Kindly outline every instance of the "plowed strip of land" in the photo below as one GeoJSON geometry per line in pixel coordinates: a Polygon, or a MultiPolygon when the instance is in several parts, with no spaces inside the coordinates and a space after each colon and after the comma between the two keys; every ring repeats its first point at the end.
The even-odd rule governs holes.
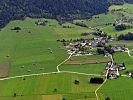
{"type": "Polygon", "coordinates": [[[104,59],[92,60],[86,60],[72,61],[68,61],[63,64],[69,65],[73,65],[86,64],[92,64],[105,63],[111,61],[111,60],[107,58],[108,59],[104,59]]]}
{"type": "Polygon", "coordinates": [[[3,78],[8,77],[9,70],[10,64],[9,62],[0,62],[0,78],[3,78]]]}
{"type": "Polygon", "coordinates": [[[62,100],[62,98],[63,100],[62,95],[58,94],[56,95],[44,95],[42,96],[42,100],[62,100]]]}
{"type": "Polygon", "coordinates": [[[120,45],[133,46],[133,42],[131,41],[119,41],[117,42],[113,42],[113,44],[120,45]]]}

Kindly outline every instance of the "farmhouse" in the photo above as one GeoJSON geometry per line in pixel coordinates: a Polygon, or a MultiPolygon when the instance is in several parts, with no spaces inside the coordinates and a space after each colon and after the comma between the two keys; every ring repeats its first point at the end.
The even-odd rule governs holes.
{"type": "Polygon", "coordinates": [[[118,63],[117,65],[119,70],[125,70],[126,68],[124,63],[118,63]]]}
{"type": "Polygon", "coordinates": [[[109,71],[108,75],[108,79],[114,79],[118,78],[117,71],[109,71]]]}
{"type": "Polygon", "coordinates": [[[106,69],[106,70],[110,68],[111,66],[111,62],[109,62],[108,64],[107,62],[106,69]]]}
{"type": "Polygon", "coordinates": [[[126,68],[124,63],[113,63],[113,64],[112,66],[110,61],[108,64],[107,62],[106,69],[106,73],[108,69],[109,70],[108,77],[108,79],[111,79],[118,78],[119,74],[120,76],[119,71],[127,69],[126,68]]]}
{"type": "Polygon", "coordinates": [[[105,57],[112,56],[110,54],[105,52],[105,57]]]}
{"type": "Polygon", "coordinates": [[[106,70],[110,68],[111,71],[113,71],[117,70],[118,67],[119,72],[121,70],[125,70],[126,68],[124,63],[114,63],[113,66],[111,66],[111,62],[109,62],[108,64],[107,62],[106,69],[106,70]]]}
{"type": "Polygon", "coordinates": [[[128,19],[124,18],[126,19],[116,19],[116,23],[128,23],[133,24],[133,19],[128,19]]]}
{"type": "Polygon", "coordinates": [[[116,52],[120,52],[124,51],[124,48],[119,46],[115,46],[117,47],[112,47],[112,49],[116,52]]]}
{"type": "Polygon", "coordinates": [[[48,21],[44,20],[39,20],[34,23],[37,25],[41,25],[45,26],[48,21]]]}

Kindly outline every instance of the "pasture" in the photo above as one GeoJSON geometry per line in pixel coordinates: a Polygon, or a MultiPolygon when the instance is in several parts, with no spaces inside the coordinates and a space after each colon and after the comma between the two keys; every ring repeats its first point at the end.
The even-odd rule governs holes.
{"type": "Polygon", "coordinates": [[[62,44],[55,41],[60,38],[62,38],[49,26],[37,26],[36,27],[35,22],[37,19],[30,19],[28,18],[24,21],[14,21],[12,22],[6,27],[0,31],[0,38],[4,38],[0,40],[0,46],[1,44],[0,51],[1,49],[0,56],[0,60],[3,61],[10,61],[11,63],[11,67],[9,72],[9,76],[13,76],[20,75],[35,73],[45,72],[49,72],[56,71],[56,66],[65,59],[68,57],[67,53],[61,48],[62,44]],[[17,26],[21,28],[22,29],[18,32],[10,29],[17,26]],[[9,55],[9,57],[6,56],[9,55]]]}
{"type": "Polygon", "coordinates": [[[105,57],[102,55],[94,55],[90,56],[74,56],[69,59],[69,60],[62,64],[59,68],[61,71],[66,71],[77,72],[91,74],[102,74],[102,73],[104,70],[107,63],[108,62],[112,61],[111,60],[110,57],[105,57]]]}
{"type": "Polygon", "coordinates": [[[101,14],[93,16],[94,17],[90,20],[83,20],[85,21],[80,20],[76,20],[73,22],[80,22],[86,24],[88,26],[94,27],[98,27],[103,26],[101,27],[105,26],[106,23],[112,23],[116,21],[114,19],[118,17],[116,14],[108,13],[107,15],[103,14],[101,14]],[[96,18],[97,17],[99,18],[96,18]]]}
{"type": "Polygon", "coordinates": [[[104,100],[106,97],[110,97],[111,100],[132,100],[133,98],[132,92],[133,90],[132,86],[133,82],[133,79],[132,79],[128,77],[121,77],[119,78],[115,80],[116,79],[112,80],[108,80],[105,84],[99,91],[100,100],[104,100]]]}
{"type": "MultiPolygon", "coordinates": [[[[81,33],[90,32],[96,31],[89,28],[81,27],[69,22],[61,24],[60,26],[59,22],[53,19],[41,19],[49,21],[45,26],[37,25],[34,23],[40,19],[36,19],[27,18],[24,20],[18,20],[10,22],[5,28],[1,29],[0,34],[0,77],[8,77],[24,75],[36,74],[53,72],[57,72],[57,66],[69,57],[62,43],[56,41],[58,40],[67,39],[65,40],[85,38],[91,39],[96,37],[93,35],[81,36],[81,33]],[[11,30],[15,27],[20,27],[22,30],[11,30]]],[[[107,63],[111,60],[110,57],[105,57],[101,55],[94,55],[92,56],[81,56],[79,57],[73,56],[67,61],[60,66],[59,67],[60,71],[64,71],[64,72],[57,73],[53,74],[46,74],[26,77],[6,79],[7,80],[0,80],[0,100],[61,100],[65,97],[65,100],[96,100],[95,90],[101,85],[97,84],[90,84],[89,82],[90,78],[95,76],[89,76],[86,74],[95,74],[102,75],[104,70],[107,63]],[[79,85],[74,84],[75,79],[79,81],[79,85]],[[77,73],[69,73],[65,72],[66,71],[77,73]]],[[[80,22],[85,24],[89,27],[99,28],[99,29],[108,34],[114,36],[127,33],[133,31],[133,28],[122,31],[116,31],[112,24],[117,22],[114,20],[117,18],[121,18],[121,12],[128,18],[132,18],[132,12],[133,6],[129,4],[126,4],[122,6],[111,6],[108,13],[93,16],[91,20],[76,20],[73,22],[80,22]],[[115,10],[123,8],[126,11],[121,11],[111,12],[114,8],[115,10]],[[113,23],[109,25],[105,25],[108,23],[113,23]]],[[[130,78],[124,76],[117,79],[112,80],[108,80],[100,89],[98,93],[100,100],[104,100],[108,96],[113,100],[133,100],[132,92],[132,88],[133,80],[130,78]]],[[[126,66],[126,70],[120,72],[125,75],[126,71],[133,71],[132,62],[133,62],[133,58],[129,57],[128,53],[118,52],[113,55],[115,63],[124,62],[126,66]]],[[[108,44],[115,45],[124,45],[131,50],[133,49],[133,45],[132,41],[115,41],[108,44]]],[[[133,55],[133,53],[130,54],[133,55]]]]}
{"type": "Polygon", "coordinates": [[[74,56],[70,58],[72,59],[70,59],[63,64],[68,65],[76,65],[89,64],[93,64],[106,63],[111,61],[110,57],[105,57],[102,55],[92,55],[90,56],[74,56]]]}
{"type": "Polygon", "coordinates": [[[66,71],[77,72],[89,74],[103,74],[101,73],[105,70],[106,64],[107,63],[100,63],[98,64],[86,64],[82,65],[84,64],[76,65],[65,65],[65,64],[59,67],[61,71],[66,71]]]}
{"type": "Polygon", "coordinates": [[[61,73],[59,74],[42,75],[40,76],[25,77],[19,78],[11,79],[0,81],[0,98],[5,98],[5,100],[6,100],[6,96],[8,98],[10,97],[11,99],[9,100],[14,100],[14,98],[19,98],[19,97],[26,98],[26,100],[29,98],[28,100],[32,100],[33,97],[38,98],[38,99],[35,100],[42,100],[44,99],[40,99],[40,96],[44,96],[44,98],[47,97],[52,98],[48,96],[45,96],[43,95],[59,94],[66,98],[66,100],[80,99],[89,98],[95,98],[95,94],[94,93],[95,89],[100,85],[96,84],[90,84],[89,82],[90,76],[89,76],[74,74],[61,73]],[[79,80],[79,85],[75,85],[74,82],[74,80],[79,80]],[[13,98],[15,92],[16,94],[16,96],[14,97],[13,98]]]}
{"type": "MultiPolygon", "coordinates": [[[[33,19],[27,18],[26,20],[22,21],[19,20],[10,22],[7,26],[0,31],[0,39],[1,37],[0,43],[1,47],[0,48],[0,60],[3,61],[7,61],[11,62],[11,67],[9,71],[9,76],[23,75],[28,74],[33,74],[40,73],[53,72],[57,71],[56,68],[57,65],[63,61],[68,57],[68,55],[64,49],[62,45],[63,44],[56,41],[59,39],[63,39],[80,38],[80,34],[83,32],[85,32],[92,31],[92,30],[80,27],[75,25],[75,27],[73,28],[64,28],[60,25],[58,23],[56,20],[46,19],[41,19],[43,20],[47,20],[48,22],[46,26],[39,26],[35,25],[35,22],[39,19],[33,19]],[[12,30],[10,30],[14,28],[15,27],[19,27],[22,29],[18,31],[12,30]]],[[[93,38],[95,36],[90,36],[90,38],[93,38]]]]}
{"type": "Polygon", "coordinates": [[[79,29],[79,26],[78,26],[74,28],[56,28],[54,29],[62,39],[68,39],[66,40],[74,39],[87,38],[91,38],[89,39],[96,37],[92,35],[86,36],[81,36],[81,33],[90,32],[94,32],[94,31],[89,29],[80,27],[79,29]]]}
{"type": "MultiPolygon", "coordinates": [[[[115,24],[119,24],[116,22],[116,19],[120,19],[118,18],[125,19],[123,18],[131,19],[133,18],[132,15],[133,14],[132,11],[133,7],[132,4],[126,4],[122,5],[114,5],[109,8],[109,12],[107,13],[96,15],[91,18],[93,19],[87,20],[88,19],[84,20],[76,20],[73,22],[78,22],[86,24],[89,28],[90,27],[98,28],[104,32],[110,35],[115,36],[116,34],[118,35],[123,34],[127,34],[128,32],[132,32],[133,30],[133,28],[124,30],[122,31],[116,31],[114,25],[113,27],[114,22],[115,24]],[[115,10],[114,12],[111,10],[115,10]],[[123,14],[124,16],[121,15],[123,14]],[[118,10],[120,11],[117,11],[118,10]],[[111,24],[108,24],[109,23],[111,24]]],[[[123,23],[131,26],[133,26],[133,25],[128,23],[123,23]]]]}
{"type": "Polygon", "coordinates": [[[131,57],[129,57],[128,53],[118,52],[120,53],[116,53],[114,56],[114,59],[116,63],[124,62],[126,67],[126,70],[122,71],[122,72],[124,75],[126,71],[132,71],[133,69],[132,65],[133,63],[132,64],[133,60],[131,57]]]}

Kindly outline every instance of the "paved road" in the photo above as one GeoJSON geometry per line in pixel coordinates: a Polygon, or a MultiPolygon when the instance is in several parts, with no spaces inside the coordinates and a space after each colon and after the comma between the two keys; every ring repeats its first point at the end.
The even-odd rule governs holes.
{"type": "Polygon", "coordinates": [[[128,53],[129,57],[133,57],[130,53],[130,50],[127,48],[126,47],[127,51],[124,51],[128,53]]]}
{"type": "Polygon", "coordinates": [[[113,61],[113,56],[111,54],[111,60],[112,62],[111,67],[107,69],[106,75],[106,79],[104,81],[95,91],[96,99],[99,100],[98,94],[97,93],[100,88],[105,84],[107,80],[107,76],[109,72],[110,68],[111,68],[113,67],[114,59],[113,61]]]}

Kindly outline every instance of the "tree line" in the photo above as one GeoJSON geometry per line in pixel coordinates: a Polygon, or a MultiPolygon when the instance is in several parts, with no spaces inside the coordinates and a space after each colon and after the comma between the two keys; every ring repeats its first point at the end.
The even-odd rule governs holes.
{"type": "MultiPolygon", "coordinates": [[[[106,12],[109,6],[113,4],[123,4],[124,2],[124,0],[1,0],[0,5],[0,27],[4,27],[9,21],[19,19],[23,20],[24,19],[27,17],[36,18],[44,18],[42,17],[49,18],[55,18],[60,21],[64,20],[66,21],[76,19],[80,19],[89,18],[93,15],[94,15],[106,12]]],[[[132,3],[133,3],[133,0],[125,0],[125,2],[132,3]]]]}
{"type": "Polygon", "coordinates": [[[127,33],[129,34],[122,34],[118,36],[118,40],[133,40],[133,33],[131,32],[127,33]]]}

